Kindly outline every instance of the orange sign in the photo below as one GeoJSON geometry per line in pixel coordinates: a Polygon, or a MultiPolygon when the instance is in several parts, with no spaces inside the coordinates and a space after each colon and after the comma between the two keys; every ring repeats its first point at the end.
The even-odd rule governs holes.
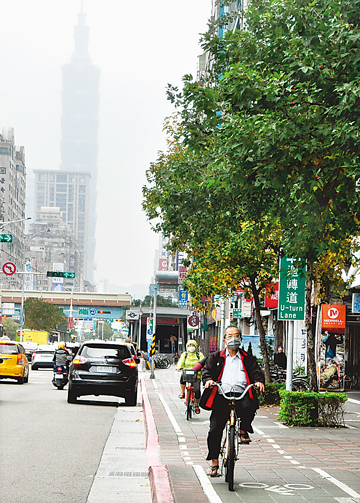
{"type": "Polygon", "coordinates": [[[324,304],[321,311],[322,317],[321,327],[323,332],[327,330],[328,332],[343,334],[345,330],[346,318],[346,305],[332,305],[324,304]]]}

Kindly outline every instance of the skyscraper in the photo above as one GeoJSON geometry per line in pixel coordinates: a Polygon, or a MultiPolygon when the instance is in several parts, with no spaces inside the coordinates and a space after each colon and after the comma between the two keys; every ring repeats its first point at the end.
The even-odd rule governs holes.
{"type": "Polygon", "coordinates": [[[96,209],[97,160],[98,148],[98,118],[100,69],[92,63],[88,52],[89,28],[86,24],[85,15],[81,6],[81,11],[78,15],[78,23],[75,27],[74,37],[75,41],[75,51],[69,63],[63,66],[62,116],[61,166],[60,170],[66,172],[73,172],[90,173],[89,200],[88,205],[85,210],[87,214],[85,219],[88,223],[83,235],[79,234],[81,226],[71,221],[68,214],[68,209],[61,208],[65,215],[65,221],[73,226],[83,257],[87,257],[87,271],[84,271],[89,281],[93,282],[95,243],[96,209]]]}

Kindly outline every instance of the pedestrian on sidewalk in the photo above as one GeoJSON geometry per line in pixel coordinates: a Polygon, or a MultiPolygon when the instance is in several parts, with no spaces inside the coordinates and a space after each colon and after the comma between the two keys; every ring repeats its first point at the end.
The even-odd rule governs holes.
{"type": "Polygon", "coordinates": [[[287,358],[284,352],[284,350],[282,346],[280,346],[279,345],[278,350],[274,355],[274,363],[279,367],[282,369],[286,370],[287,366],[287,358]]]}
{"type": "MultiPolygon", "coordinates": [[[[190,370],[197,364],[204,359],[204,355],[198,350],[198,346],[195,340],[189,340],[186,345],[186,351],[182,353],[179,360],[177,364],[177,370],[180,371],[183,369],[190,370]]],[[[195,409],[195,413],[198,414],[200,413],[199,404],[200,394],[200,381],[201,375],[198,371],[196,380],[193,385],[194,389],[195,409]]],[[[181,391],[178,398],[185,399],[185,388],[186,384],[183,378],[183,375],[181,375],[180,380],[180,387],[181,391]]]]}
{"type": "MultiPolygon", "coordinates": [[[[210,354],[206,361],[202,373],[203,384],[208,393],[204,393],[204,408],[213,410],[210,417],[210,427],[207,440],[208,448],[208,455],[206,459],[212,461],[207,473],[212,477],[216,477],[219,467],[219,458],[221,442],[224,428],[229,417],[228,401],[218,392],[218,388],[215,383],[221,380],[223,386],[239,386],[244,389],[253,382],[260,392],[265,392],[264,375],[259,366],[255,357],[240,349],[242,337],[238,327],[230,326],[225,329],[224,338],[225,349],[210,354]]],[[[254,433],[251,425],[259,404],[255,391],[252,387],[244,399],[236,403],[236,414],[241,419],[240,430],[241,443],[246,444],[250,443],[249,433],[254,433]]]]}
{"type": "Polygon", "coordinates": [[[170,337],[171,349],[171,353],[175,355],[176,353],[176,344],[177,338],[176,336],[172,334],[170,337]]]}

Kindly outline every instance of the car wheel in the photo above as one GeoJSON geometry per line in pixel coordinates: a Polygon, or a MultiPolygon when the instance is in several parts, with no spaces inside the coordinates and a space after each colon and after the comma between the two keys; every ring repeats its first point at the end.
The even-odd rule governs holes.
{"type": "Polygon", "coordinates": [[[20,384],[24,384],[25,380],[24,376],[21,377],[17,379],[19,385],[20,384]]]}
{"type": "Polygon", "coordinates": [[[29,379],[29,371],[26,377],[24,377],[24,383],[28,383],[29,379]]]}
{"type": "Polygon", "coordinates": [[[76,394],[70,385],[68,389],[67,402],[70,403],[76,403],[77,399],[77,395],[76,394]]]}
{"type": "Polygon", "coordinates": [[[131,406],[136,406],[137,404],[137,387],[134,392],[129,393],[125,398],[125,401],[126,405],[131,406]]]}

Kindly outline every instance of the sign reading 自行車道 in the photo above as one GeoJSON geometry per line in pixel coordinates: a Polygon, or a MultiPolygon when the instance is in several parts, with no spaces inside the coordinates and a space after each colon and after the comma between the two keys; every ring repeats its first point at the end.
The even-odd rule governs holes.
{"type": "Polygon", "coordinates": [[[295,258],[285,256],[280,259],[280,270],[279,293],[278,316],[278,320],[285,320],[289,321],[294,320],[299,320],[303,321],[305,316],[305,268],[299,268],[293,265],[297,262],[295,258]]]}

